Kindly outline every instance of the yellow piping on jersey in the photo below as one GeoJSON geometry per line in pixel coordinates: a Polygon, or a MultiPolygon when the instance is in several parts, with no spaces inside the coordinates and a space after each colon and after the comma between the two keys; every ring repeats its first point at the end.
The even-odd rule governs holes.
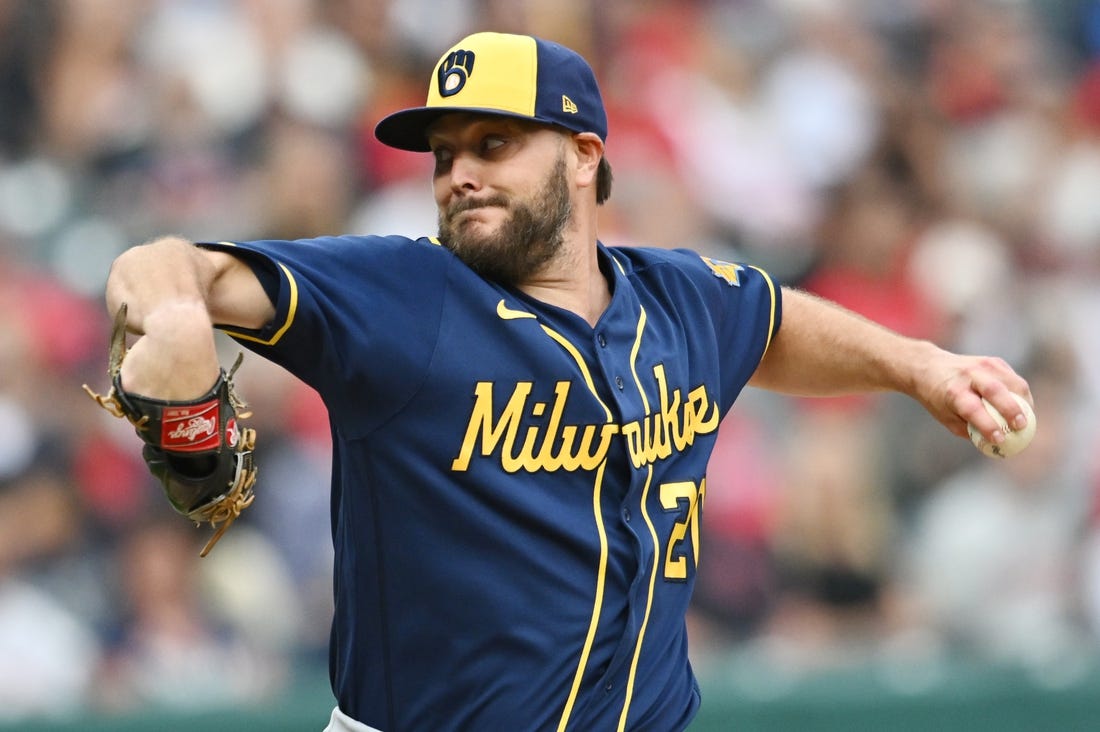
{"type": "MultiPolygon", "coordinates": [[[[586,669],[599,624],[605,590],[606,574],[609,553],[608,542],[601,509],[601,502],[603,479],[607,463],[606,457],[597,468],[593,492],[593,513],[600,544],[600,553],[592,615],[572,685],[557,728],[558,732],[563,732],[567,727],[578,696],[583,676],[586,669]]],[[[605,402],[600,398],[588,367],[578,349],[563,336],[545,325],[540,324],[546,334],[565,349],[573,358],[581,371],[587,386],[598,403],[604,408],[607,423],[613,423],[613,414],[605,402]]]]}
{"type": "Polygon", "coordinates": [[[600,554],[594,604],[589,626],[570,692],[557,728],[558,732],[564,732],[570,719],[587,665],[598,627],[605,590],[606,574],[608,558],[608,541],[602,517],[601,504],[602,487],[604,472],[607,464],[606,460],[597,468],[593,494],[593,508],[600,544],[600,554]]]}
{"type": "Polygon", "coordinates": [[[640,381],[637,370],[637,358],[640,350],[642,337],[647,320],[647,316],[644,307],[640,307],[640,313],[638,323],[636,330],[636,337],[630,353],[630,365],[633,377],[643,403],[643,410],[646,415],[650,414],[650,410],[647,397],[640,381]]]}
{"type": "MultiPolygon", "coordinates": [[[[657,566],[660,553],[659,540],[654,526],[646,508],[648,494],[653,474],[653,467],[650,463],[641,499],[642,514],[650,533],[654,546],[653,565],[651,572],[646,608],[636,644],[627,683],[624,704],[618,726],[620,732],[625,729],[631,703],[639,658],[652,606],[657,566]]],[[[635,341],[632,347],[630,358],[630,365],[635,384],[642,399],[644,412],[647,416],[650,412],[648,400],[637,372],[637,360],[647,319],[646,311],[642,306],[639,316],[635,341]]]]}
{"type": "Polygon", "coordinates": [[[641,501],[642,514],[653,542],[654,550],[652,565],[650,574],[646,607],[635,648],[627,683],[624,704],[617,728],[618,732],[623,732],[626,728],[626,724],[630,708],[639,660],[643,643],[645,637],[653,603],[658,563],[661,555],[659,541],[655,527],[647,509],[647,499],[653,475],[653,466],[649,465],[645,484],[643,489],[641,501]]]}
{"type": "Polygon", "coordinates": [[[545,325],[541,325],[544,331],[554,340],[558,343],[573,357],[581,371],[586,384],[593,395],[605,410],[606,422],[610,423],[614,420],[612,412],[606,404],[600,399],[590,372],[580,352],[563,336],[545,325]]]}
{"type": "Polygon", "coordinates": [[[263,339],[253,335],[223,327],[221,330],[232,337],[269,346],[275,345],[292,325],[296,312],[298,301],[298,288],[295,279],[289,269],[280,263],[276,263],[287,278],[290,295],[287,315],[284,324],[268,339],[263,339]]]}
{"type": "Polygon", "coordinates": [[[769,347],[772,339],[775,322],[777,296],[775,287],[773,282],[769,275],[762,269],[751,264],[750,267],[760,273],[764,279],[769,289],[771,299],[770,318],[765,347],[763,353],[767,353],[769,347]]]}

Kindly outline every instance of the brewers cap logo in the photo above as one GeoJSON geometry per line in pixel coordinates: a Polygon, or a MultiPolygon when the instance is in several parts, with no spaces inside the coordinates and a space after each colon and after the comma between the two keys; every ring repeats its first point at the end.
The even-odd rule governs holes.
{"type": "Polygon", "coordinates": [[[563,46],[531,36],[486,32],[472,34],[442,54],[431,72],[425,105],[395,111],[378,122],[374,136],[383,143],[399,149],[426,152],[431,150],[427,135],[428,127],[446,112],[467,110],[483,114],[500,114],[563,127],[574,132],[594,132],[603,140],[607,134],[607,119],[593,71],[586,61],[575,52],[563,46]]]}
{"type": "Polygon", "coordinates": [[[467,80],[473,73],[475,54],[470,51],[458,49],[449,54],[440,65],[437,73],[438,89],[441,97],[448,97],[457,94],[465,85],[467,80]]]}

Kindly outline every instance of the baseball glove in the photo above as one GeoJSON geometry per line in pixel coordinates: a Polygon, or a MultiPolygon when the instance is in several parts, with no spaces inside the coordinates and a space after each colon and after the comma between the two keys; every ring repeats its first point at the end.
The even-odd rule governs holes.
{"type": "Polygon", "coordinates": [[[207,522],[216,530],[199,555],[204,557],[254,498],[253,488],[257,474],[253,458],[256,434],[254,429],[240,427],[238,421],[250,416],[245,403],[235,394],[232,379],[243,358],[241,353],[228,373],[222,370],[212,388],[201,397],[188,401],[165,401],[127,392],[121,387],[120,368],[127,351],[125,337],[127,308],[123,303],[116,316],[111,340],[108,373],[112,386],[105,396],[84,385],[84,389],[98,404],[113,415],[130,421],[144,444],[142,456],[153,475],[159,479],[173,509],[200,525],[207,522]]]}

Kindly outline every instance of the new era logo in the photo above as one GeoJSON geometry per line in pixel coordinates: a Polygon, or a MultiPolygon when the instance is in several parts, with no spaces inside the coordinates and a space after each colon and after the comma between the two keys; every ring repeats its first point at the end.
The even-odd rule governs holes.
{"type": "Polygon", "coordinates": [[[571,114],[577,114],[579,111],[577,106],[567,95],[562,95],[562,111],[571,114]]]}

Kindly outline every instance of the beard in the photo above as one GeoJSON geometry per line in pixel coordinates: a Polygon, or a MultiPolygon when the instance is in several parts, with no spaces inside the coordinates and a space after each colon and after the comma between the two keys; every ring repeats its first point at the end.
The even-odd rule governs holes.
{"type": "Polygon", "coordinates": [[[503,195],[497,195],[482,199],[455,199],[439,216],[439,240],[474,271],[484,278],[510,286],[524,282],[555,257],[564,245],[564,232],[572,214],[564,155],[560,156],[538,191],[528,201],[514,201],[503,195]],[[478,234],[456,222],[462,212],[482,206],[497,206],[510,212],[494,233],[478,234]]]}

